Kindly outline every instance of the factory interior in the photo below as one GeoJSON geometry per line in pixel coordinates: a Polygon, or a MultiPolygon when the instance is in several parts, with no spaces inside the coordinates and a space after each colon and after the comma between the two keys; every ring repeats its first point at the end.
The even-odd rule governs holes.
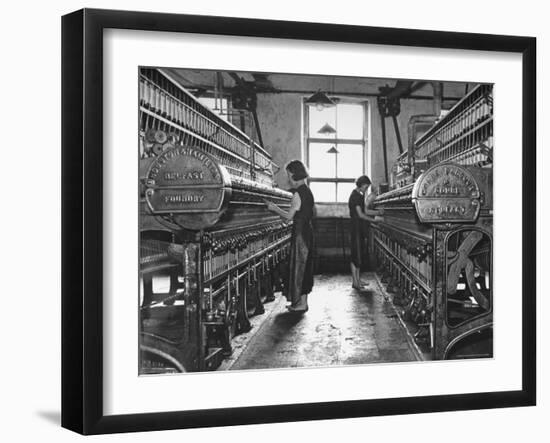
{"type": "Polygon", "coordinates": [[[493,85],[426,79],[398,79],[144,67],[139,71],[139,228],[140,232],[139,375],[210,371],[297,368],[493,357],[492,235],[493,85]]]}

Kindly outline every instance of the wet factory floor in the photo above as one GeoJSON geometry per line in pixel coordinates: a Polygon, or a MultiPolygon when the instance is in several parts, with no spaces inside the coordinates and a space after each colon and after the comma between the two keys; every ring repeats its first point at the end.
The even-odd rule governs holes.
{"type": "Polygon", "coordinates": [[[233,355],[218,369],[223,370],[233,370],[365,364],[369,363],[417,361],[421,358],[405,328],[401,324],[392,304],[385,295],[374,274],[365,273],[362,278],[369,284],[365,291],[352,290],[350,275],[320,275],[315,277],[315,286],[309,297],[309,311],[303,315],[287,312],[287,300],[280,295],[274,302],[266,304],[266,313],[253,321],[253,329],[235,341],[233,355]]]}

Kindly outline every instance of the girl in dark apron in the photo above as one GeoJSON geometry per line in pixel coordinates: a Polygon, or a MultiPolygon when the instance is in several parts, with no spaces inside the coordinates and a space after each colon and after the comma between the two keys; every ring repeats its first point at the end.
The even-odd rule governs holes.
{"type": "Polygon", "coordinates": [[[353,289],[362,290],[367,284],[362,281],[360,277],[361,269],[364,265],[365,255],[366,250],[365,243],[365,232],[363,228],[364,224],[363,220],[373,220],[372,216],[382,215],[382,211],[369,209],[369,206],[375,196],[374,192],[370,194],[366,202],[365,195],[371,184],[369,177],[364,175],[356,179],[356,187],[352,192],[349,198],[348,205],[350,213],[351,243],[351,262],[352,284],[353,289]]]}
{"type": "Polygon", "coordinates": [[[271,202],[265,202],[269,210],[288,220],[293,220],[289,266],[289,273],[285,290],[287,299],[292,303],[287,309],[292,312],[303,313],[308,310],[308,295],[311,291],[313,286],[313,237],[312,220],[314,212],[314,198],[306,182],[308,176],[307,169],[301,161],[293,160],[285,167],[290,182],[294,190],[290,208],[287,212],[271,202]]]}

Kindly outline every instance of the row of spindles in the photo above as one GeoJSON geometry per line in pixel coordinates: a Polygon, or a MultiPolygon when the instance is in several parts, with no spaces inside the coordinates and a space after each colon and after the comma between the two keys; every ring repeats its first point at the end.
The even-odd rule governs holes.
{"type": "Polygon", "coordinates": [[[492,122],[489,121],[475,129],[463,139],[449,145],[446,148],[429,155],[428,158],[430,164],[437,164],[445,161],[449,161],[466,166],[471,165],[481,165],[491,162],[491,158],[493,146],[493,131],[492,122]]]}
{"type": "MultiPolygon", "coordinates": [[[[263,236],[251,239],[238,247],[228,247],[227,242],[231,242],[235,238],[227,237],[213,238],[204,255],[203,268],[204,276],[211,279],[219,276],[248,259],[250,257],[260,253],[268,248],[275,243],[282,239],[290,237],[289,228],[285,227],[278,231],[270,232],[263,236]]],[[[271,252],[272,256],[276,258],[280,253],[279,249],[284,248],[284,244],[279,248],[271,252]]]]}
{"type": "Polygon", "coordinates": [[[224,148],[247,160],[252,161],[265,171],[271,168],[271,159],[262,151],[258,149],[250,149],[250,145],[258,147],[250,138],[222,119],[212,111],[175,85],[167,78],[157,71],[153,71],[148,73],[149,77],[142,75],[140,79],[140,105],[160,116],[215,143],[224,148]]]}
{"type": "Polygon", "coordinates": [[[237,138],[220,125],[210,119],[199,111],[182,102],[177,98],[166,92],[156,85],[144,79],[140,79],[140,102],[141,106],[166,119],[176,124],[220,145],[222,147],[246,159],[250,159],[251,155],[249,144],[237,138]]]}
{"type": "Polygon", "coordinates": [[[263,183],[272,183],[271,160],[260,152],[251,148],[250,141],[243,141],[236,137],[221,126],[224,121],[215,122],[202,115],[199,111],[194,109],[163,91],[156,85],[144,79],[140,79],[140,96],[144,93],[144,98],[140,112],[140,128],[142,132],[140,151],[143,158],[149,156],[151,151],[144,141],[143,134],[152,129],[177,134],[182,144],[196,147],[214,156],[227,168],[231,175],[250,179],[254,178],[263,183]],[[251,171],[252,161],[261,169],[255,171],[251,171]]]}
{"type": "MultiPolygon", "coordinates": [[[[432,320],[430,316],[431,293],[424,288],[418,281],[416,276],[411,275],[408,269],[395,260],[395,256],[391,252],[384,248],[380,247],[375,247],[375,256],[378,263],[383,269],[383,282],[388,283],[387,290],[395,293],[393,301],[402,307],[399,312],[404,316],[415,322],[421,327],[428,327],[432,320]]],[[[433,342],[430,337],[428,341],[428,346],[433,348],[433,342]]]]}
{"type": "MultiPolygon", "coordinates": [[[[492,126],[493,104],[491,90],[489,86],[484,85],[476,90],[455,109],[451,111],[451,115],[443,118],[441,122],[437,123],[437,130],[432,133],[416,147],[416,158],[429,158],[431,165],[457,156],[462,152],[470,149],[481,142],[487,145],[492,144],[492,126]]],[[[479,162],[482,158],[477,158],[471,162],[479,162]]]]}
{"type": "Polygon", "coordinates": [[[153,87],[153,97],[156,97],[156,101],[160,100],[157,94],[159,91],[171,97],[184,105],[189,109],[201,115],[206,119],[212,121],[216,121],[221,128],[234,137],[242,141],[243,143],[248,144],[249,140],[247,136],[240,132],[233,126],[219,117],[216,113],[201,103],[189,92],[177,85],[163,73],[157,69],[145,69],[141,69],[140,81],[145,82],[149,87],[153,87]]]}
{"type": "MultiPolygon", "coordinates": [[[[380,231],[376,230],[374,234],[375,238],[380,242],[393,257],[398,259],[405,265],[409,272],[415,275],[428,286],[431,286],[431,280],[432,258],[431,254],[424,252],[420,254],[411,253],[407,248],[391,237],[380,231]]],[[[426,246],[425,246],[420,249],[426,249],[426,246]]]]}

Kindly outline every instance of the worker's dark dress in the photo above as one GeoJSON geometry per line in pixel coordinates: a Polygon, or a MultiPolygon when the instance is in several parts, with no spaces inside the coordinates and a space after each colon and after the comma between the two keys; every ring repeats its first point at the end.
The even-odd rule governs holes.
{"type": "Polygon", "coordinates": [[[300,197],[301,203],[300,210],[296,212],[293,219],[292,234],[291,238],[288,283],[288,287],[285,294],[288,300],[294,305],[299,302],[302,294],[309,294],[313,286],[313,236],[312,221],[314,206],[314,198],[309,188],[305,185],[300,185],[296,190],[300,197]]]}
{"type": "Polygon", "coordinates": [[[355,189],[351,194],[348,203],[350,213],[351,241],[351,260],[356,268],[360,269],[364,263],[365,242],[364,225],[363,220],[357,216],[356,206],[359,206],[363,212],[365,208],[365,202],[364,195],[355,189]]]}

